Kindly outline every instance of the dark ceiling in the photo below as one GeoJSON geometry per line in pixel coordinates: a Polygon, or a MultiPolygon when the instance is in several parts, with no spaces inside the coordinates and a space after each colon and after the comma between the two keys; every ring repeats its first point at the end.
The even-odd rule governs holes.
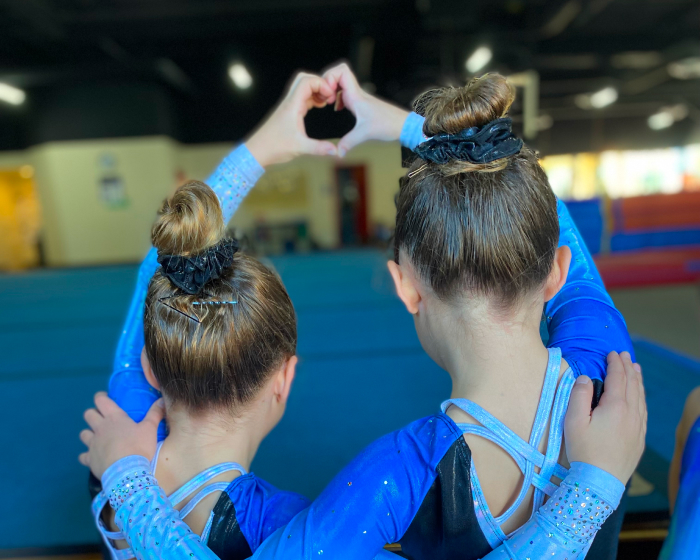
{"type": "MultiPolygon", "coordinates": [[[[245,135],[277,100],[291,74],[298,69],[317,71],[337,60],[345,58],[380,95],[406,105],[423,89],[437,84],[462,83],[467,77],[464,60],[480,45],[489,45],[495,54],[487,69],[509,73],[535,69],[540,74],[540,109],[555,121],[551,130],[541,133],[539,141],[557,152],[556,135],[584,136],[587,142],[570,141],[566,149],[588,149],[635,142],[641,131],[655,143],[679,143],[690,133],[700,105],[700,79],[676,80],[666,70],[669,62],[700,55],[700,2],[693,0],[115,0],[0,0],[0,81],[26,89],[28,102],[18,107],[0,104],[0,149],[20,148],[51,140],[155,134],[168,134],[184,142],[233,141],[245,135]],[[646,128],[646,118],[661,106],[682,102],[690,108],[690,116],[667,131],[655,133],[646,128]],[[603,110],[580,110],[573,101],[576,94],[593,92],[610,84],[620,91],[618,102],[603,110]],[[227,68],[233,61],[243,61],[255,80],[250,90],[238,91],[228,79],[227,68]]],[[[309,119],[310,134],[335,137],[353,124],[351,116],[326,113],[309,119]]]]}

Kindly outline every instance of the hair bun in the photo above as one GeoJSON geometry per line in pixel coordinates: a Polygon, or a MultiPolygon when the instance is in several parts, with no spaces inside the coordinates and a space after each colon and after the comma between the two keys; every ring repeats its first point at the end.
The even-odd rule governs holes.
{"type": "Polygon", "coordinates": [[[480,127],[506,115],[515,98],[515,89],[502,75],[494,73],[472,79],[465,87],[448,87],[431,90],[421,95],[414,104],[415,112],[425,117],[423,131],[426,136],[431,137],[441,133],[454,134],[471,127],[480,127]]]}
{"type": "Polygon", "coordinates": [[[219,200],[211,188],[200,181],[190,181],[178,188],[174,195],[163,202],[151,232],[152,243],[159,253],[174,255],[189,256],[198,254],[220,242],[226,232],[219,200]]]}

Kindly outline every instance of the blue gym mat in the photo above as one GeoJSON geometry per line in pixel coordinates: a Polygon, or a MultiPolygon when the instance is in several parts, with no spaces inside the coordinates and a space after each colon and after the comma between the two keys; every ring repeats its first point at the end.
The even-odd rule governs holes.
{"type": "MultiPolygon", "coordinates": [[[[98,539],[89,510],[86,469],[76,461],[83,448],[77,437],[83,426],[82,413],[98,390],[105,389],[118,336],[135,280],[136,266],[41,271],[0,277],[0,350],[0,421],[4,427],[0,436],[0,480],[7,481],[0,511],[0,549],[97,543],[98,539]]],[[[263,443],[253,465],[254,472],[278,486],[315,497],[336,472],[373,439],[437,409],[450,392],[449,376],[431,361],[421,349],[410,318],[394,294],[383,254],[377,251],[348,251],[272,258],[298,310],[300,364],[287,412],[282,422],[263,443]]],[[[700,382],[700,365],[641,339],[636,342],[638,357],[644,366],[649,400],[649,450],[639,472],[658,487],[655,495],[630,500],[633,511],[665,508],[665,471],[672,452],[674,430],[687,392],[700,382]]]]}

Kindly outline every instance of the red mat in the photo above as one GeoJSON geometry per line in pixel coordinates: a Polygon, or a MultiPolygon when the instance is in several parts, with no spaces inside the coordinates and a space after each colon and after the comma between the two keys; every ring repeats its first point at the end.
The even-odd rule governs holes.
{"type": "Polygon", "coordinates": [[[619,252],[596,256],[595,261],[607,288],[617,288],[663,284],[698,282],[700,278],[700,247],[691,248],[635,251],[631,252],[619,252]]]}

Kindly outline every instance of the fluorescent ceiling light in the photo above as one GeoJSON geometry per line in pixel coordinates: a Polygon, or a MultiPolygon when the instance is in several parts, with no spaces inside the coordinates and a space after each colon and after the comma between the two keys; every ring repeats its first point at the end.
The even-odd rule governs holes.
{"type": "Polygon", "coordinates": [[[246,89],[251,86],[253,81],[252,77],[245,66],[241,63],[234,63],[229,68],[229,75],[231,79],[234,83],[239,89],[246,89]]]}
{"type": "Polygon", "coordinates": [[[684,80],[700,78],[700,57],[690,57],[668,64],[667,69],[670,75],[674,78],[684,80]]]}
{"type": "Polygon", "coordinates": [[[678,104],[676,105],[667,107],[663,107],[660,111],[650,116],[647,121],[650,128],[654,130],[659,130],[667,128],[671,126],[676,122],[680,121],[686,118],[689,112],[687,106],[683,104],[678,104]]]}
{"type": "Polygon", "coordinates": [[[466,62],[466,68],[471,73],[475,73],[481,70],[489,63],[492,58],[492,52],[490,48],[486,47],[478,47],[466,62]]]}
{"type": "Polygon", "coordinates": [[[24,91],[4,83],[0,83],[0,100],[13,105],[19,105],[23,103],[26,99],[26,95],[24,91]]]}
{"type": "Polygon", "coordinates": [[[606,87],[590,96],[590,105],[594,108],[602,108],[612,104],[618,99],[618,93],[616,89],[612,87],[606,87]]]}
{"type": "Polygon", "coordinates": [[[651,129],[655,130],[659,130],[667,128],[671,126],[674,122],[673,115],[669,112],[663,110],[659,112],[652,115],[648,118],[648,125],[651,129]]]}

